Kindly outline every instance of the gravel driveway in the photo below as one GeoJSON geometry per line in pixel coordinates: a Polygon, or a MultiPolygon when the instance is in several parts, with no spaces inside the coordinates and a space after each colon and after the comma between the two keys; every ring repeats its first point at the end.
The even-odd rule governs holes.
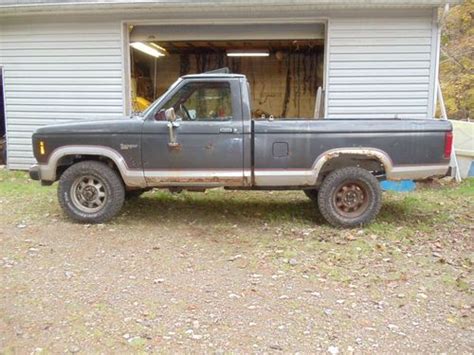
{"type": "Polygon", "coordinates": [[[382,211],[376,223],[364,229],[338,230],[326,225],[310,201],[301,192],[237,192],[211,191],[205,194],[187,193],[176,195],[160,192],[148,193],[139,199],[127,202],[124,213],[110,223],[102,225],[79,225],[66,220],[59,208],[55,196],[55,187],[41,188],[27,179],[22,173],[10,173],[2,170],[0,177],[0,353],[46,353],[201,352],[368,353],[379,352],[472,353],[474,349],[473,296],[473,231],[474,180],[459,186],[431,186],[410,194],[386,194],[382,211]]]}

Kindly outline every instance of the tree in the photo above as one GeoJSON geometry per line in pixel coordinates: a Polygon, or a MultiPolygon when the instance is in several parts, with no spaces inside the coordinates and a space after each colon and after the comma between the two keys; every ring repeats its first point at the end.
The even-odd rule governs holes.
{"type": "Polygon", "coordinates": [[[464,119],[473,117],[474,109],[474,0],[466,0],[463,4],[453,7],[444,20],[441,42],[440,69],[440,82],[449,119],[464,119]]]}

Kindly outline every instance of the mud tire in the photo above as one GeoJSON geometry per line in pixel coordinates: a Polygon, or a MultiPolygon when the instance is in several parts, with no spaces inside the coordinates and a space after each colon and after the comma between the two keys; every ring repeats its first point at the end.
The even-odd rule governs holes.
{"type": "Polygon", "coordinates": [[[318,204],[320,212],[327,222],[336,227],[348,228],[361,226],[369,223],[376,217],[380,210],[382,192],[378,180],[368,171],[364,169],[356,167],[348,167],[333,171],[324,179],[320,187],[318,195],[318,204]],[[351,212],[345,203],[344,196],[348,193],[345,191],[353,189],[353,195],[360,195],[355,200],[360,201],[361,207],[351,212]],[[342,210],[348,208],[350,212],[342,210]]]}
{"type": "Polygon", "coordinates": [[[82,223],[89,223],[93,224],[106,222],[116,215],[121,209],[124,203],[125,193],[124,185],[118,174],[110,167],[104,163],[96,161],[82,161],[71,166],[63,173],[59,181],[58,192],[58,198],[60,206],[68,216],[75,221],[82,223]],[[72,195],[75,182],[85,176],[89,176],[100,181],[102,190],[105,194],[106,198],[102,205],[97,211],[91,212],[85,212],[78,207],[77,198],[72,195]]]}

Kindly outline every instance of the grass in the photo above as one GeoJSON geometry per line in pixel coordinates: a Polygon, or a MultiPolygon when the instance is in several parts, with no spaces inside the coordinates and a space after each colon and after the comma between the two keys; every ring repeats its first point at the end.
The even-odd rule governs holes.
{"type": "MultiPolygon", "coordinates": [[[[159,221],[172,224],[210,228],[221,234],[233,233],[241,224],[266,228],[278,227],[277,236],[314,234],[313,229],[318,228],[319,243],[331,238],[336,230],[327,225],[313,204],[300,192],[249,192],[225,191],[218,189],[200,193],[185,192],[180,194],[172,194],[162,190],[145,194],[143,198],[127,201],[122,214],[110,224],[129,224],[134,225],[159,221]]],[[[411,193],[385,193],[382,209],[376,220],[364,230],[367,235],[382,235],[408,244],[415,231],[429,233],[435,226],[455,221],[466,223],[473,219],[470,209],[474,200],[474,179],[469,179],[458,185],[436,186],[436,188],[421,188],[411,193]]],[[[62,217],[62,213],[59,209],[56,196],[56,185],[45,187],[29,179],[24,172],[0,170],[0,199],[8,201],[12,200],[20,202],[21,209],[4,210],[1,214],[17,219],[20,215],[29,220],[36,220],[47,214],[62,217]]],[[[364,242],[357,246],[363,251],[369,248],[364,242]]]]}
{"type": "MultiPolygon", "coordinates": [[[[108,223],[112,227],[127,228],[134,233],[138,229],[146,232],[146,226],[159,224],[163,230],[177,231],[222,244],[237,255],[242,246],[270,255],[276,264],[288,259],[301,257],[302,245],[305,254],[324,256],[318,263],[317,268],[322,272],[342,280],[349,279],[345,264],[361,262],[372,255],[394,258],[402,257],[403,248],[419,243],[421,238],[430,239],[433,232],[446,228],[472,224],[474,196],[474,179],[468,179],[459,184],[421,186],[413,193],[384,193],[384,201],[380,214],[374,222],[363,229],[343,230],[332,228],[323,219],[312,202],[302,193],[297,191],[285,192],[225,191],[219,189],[200,193],[184,192],[180,194],[172,194],[166,191],[147,192],[142,198],[126,201],[122,214],[108,223]]],[[[56,186],[44,187],[28,178],[25,172],[0,170],[0,220],[6,223],[48,223],[53,218],[66,221],[57,203],[56,186]]],[[[253,260],[250,265],[258,265],[253,260]]]]}
{"type": "MultiPolygon", "coordinates": [[[[197,221],[201,223],[232,225],[241,222],[263,222],[271,225],[309,227],[325,225],[323,220],[310,201],[301,192],[247,192],[225,191],[218,189],[200,193],[185,192],[180,194],[171,194],[166,191],[159,191],[145,194],[143,198],[126,203],[123,215],[114,221],[121,221],[132,216],[134,221],[146,221],[160,219],[175,222],[191,223],[197,221]]],[[[456,218],[472,218],[467,212],[474,199],[474,179],[469,179],[458,185],[439,186],[434,189],[424,188],[412,193],[385,193],[383,207],[375,223],[368,227],[368,232],[383,233],[395,226],[402,226],[399,236],[403,237],[405,228],[419,228],[428,230],[435,224],[449,221],[455,211],[463,210],[467,213],[460,213],[456,218]]],[[[56,213],[56,185],[44,187],[28,178],[25,172],[0,170],[0,198],[29,200],[35,203],[24,206],[28,212],[32,210],[40,210],[45,213],[50,212],[56,213]]]]}

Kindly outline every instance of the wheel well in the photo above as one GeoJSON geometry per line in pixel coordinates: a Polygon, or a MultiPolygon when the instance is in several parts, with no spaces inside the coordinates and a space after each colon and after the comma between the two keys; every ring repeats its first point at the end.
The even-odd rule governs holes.
{"type": "Polygon", "coordinates": [[[56,179],[59,180],[59,179],[66,169],[75,164],[82,161],[97,161],[105,163],[115,171],[117,172],[118,176],[122,179],[120,172],[117,166],[113,160],[107,157],[99,155],[83,155],[77,154],[75,155],[67,155],[60,158],[57,163],[56,172],[56,179]]]}
{"type": "Polygon", "coordinates": [[[359,167],[369,171],[378,178],[383,178],[385,175],[386,169],[384,165],[377,157],[360,154],[346,154],[342,153],[326,161],[319,172],[318,177],[318,184],[320,184],[328,174],[335,170],[346,167],[359,167]]]}

